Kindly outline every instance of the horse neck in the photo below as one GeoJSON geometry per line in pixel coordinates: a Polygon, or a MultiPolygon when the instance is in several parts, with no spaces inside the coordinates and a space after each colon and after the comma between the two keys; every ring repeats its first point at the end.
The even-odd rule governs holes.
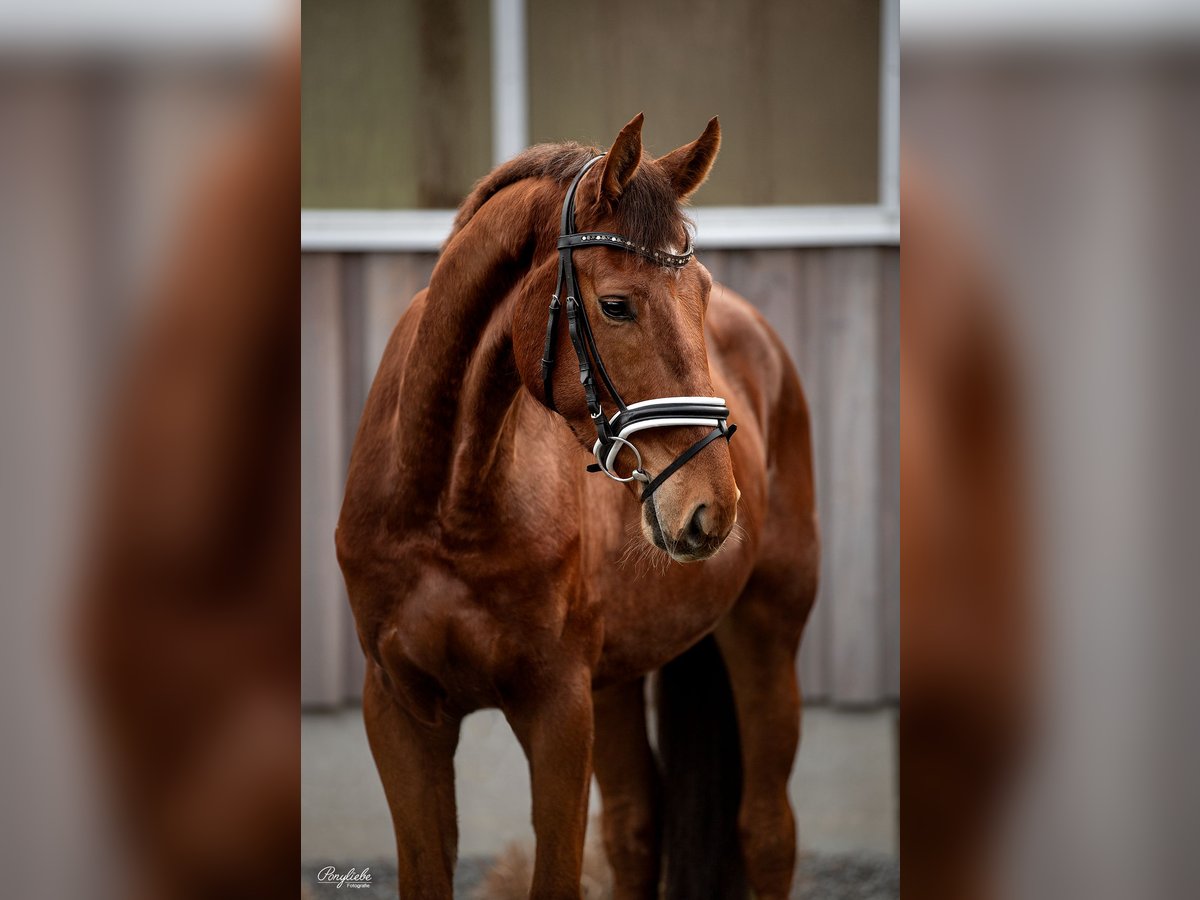
{"type": "Polygon", "coordinates": [[[520,407],[524,404],[536,405],[536,401],[525,394],[515,363],[508,317],[498,317],[486,331],[473,356],[459,399],[458,416],[451,449],[453,454],[439,512],[439,520],[446,531],[468,541],[475,534],[487,540],[495,539],[495,523],[515,493],[520,493],[520,478],[515,470],[519,441],[518,428],[522,417],[520,407]]]}
{"type": "Polygon", "coordinates": [[[512,297],[514,285],[528,272],[537,238],[532,226],[549,215],[525,192],[511,188],[489,200],[449,242],[432,275],[426,301],[402,384],[397,437],[404,501],[396,512],[410,528],[438,519],[440,506],[451,504],[479,481],[492,474],[501,458],[495,449],[505,430],[505,420],[521,389],[520,379],[512,356],[512,297]]]}

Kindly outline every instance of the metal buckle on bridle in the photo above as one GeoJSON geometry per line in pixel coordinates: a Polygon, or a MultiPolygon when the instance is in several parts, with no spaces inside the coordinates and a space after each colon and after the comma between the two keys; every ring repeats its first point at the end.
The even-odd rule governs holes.
{"type": "Polygon", "coordinates": [[[603,459],[597,457],[596,468],[616,482],[625,483],[636,480],[643,483],[647,483],[651,480],[649,475],[644,471],[640,453],[634,444],[624,438],[609,435],[609,447],[613,444],[621,444],[630,449],[636,458],[636,464],[629,477],[623,477],[608,468],[603,459]]]}

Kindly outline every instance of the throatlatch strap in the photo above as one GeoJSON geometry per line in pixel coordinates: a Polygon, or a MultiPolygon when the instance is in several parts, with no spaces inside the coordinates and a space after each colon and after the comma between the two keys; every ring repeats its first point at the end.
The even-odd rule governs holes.
{"type": "Polygon", "coordinates": [[[555,342],[557,326],[561,309],[560,299],[564,281],[565,261],[560,257],[558,268],[556,287],[550,304],[546,337],[543,356],[541,363],[541,370],[545,402],[549,409],[555,410],[553,399],[553,372],[555,361],[555,342]]]}
{"type": "Polygon", "coordinates": [[[550,410],[555,410],[553,394],[554,341],[556,328],[561,308],[558,298],[556,297],[552,300],[549,310],[549,316],[545,346],[541,367],[545,404],[550,410]]]}

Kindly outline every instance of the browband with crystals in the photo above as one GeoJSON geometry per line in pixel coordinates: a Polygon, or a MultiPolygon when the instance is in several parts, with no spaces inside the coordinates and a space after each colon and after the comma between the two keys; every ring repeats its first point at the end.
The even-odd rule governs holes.
{"type": "Polygon", "coordinates": [[[686,266],[695,254],[691,242],[682,255],[643,246],[615,233],[595,231],[575,233],[574,202],[578,184],[603,154],[585,164],[568,189],[563,205],[560,235],[557,242],[559,261],[556,288],[550,304],[545,346],[541,369],[546,406],[554,410],[552,377],[555,360],[555,336],[561,308],[566,307],[570,340],[578,358],[581,385],[584,390],[588,411],[598,435],[592,452],[597,461],[588,471],[601,471],[616,482],[642,481],[641,501],[646,502],[663,482],[716,438],[730,439],[737,427],[726,423],[729,412],[723,399],[708,397],[666,397],[625,404],[604,365],[578,292],[572,254],[575,249],[606,247],[637,253],[663,266],[677,269],[686,266]],[[643,470],[640,452],[629,438],[637,432],[653,428],[707,426],[713,429],[679,456],[653,479],[643,470]],[[619,410],[608,420],[604,416],[593,371],[593,366],[619,410]],[[622,447],[631,450],[637,462],[629,477],[623,477],[614,469],[622,447]]]}
{"type": "Polygon", "coordinates": [[[590,232],[579,234],[569,234],[560,236],[557,243],[559,250],[563,249],[597,245],[614,246],[637,253],[654,262],[666,267],[680,268],[686,265],[694,255],[694,247],[690,244],[682,255],[638,245],[620,235],[607,232],[590,232]]]}

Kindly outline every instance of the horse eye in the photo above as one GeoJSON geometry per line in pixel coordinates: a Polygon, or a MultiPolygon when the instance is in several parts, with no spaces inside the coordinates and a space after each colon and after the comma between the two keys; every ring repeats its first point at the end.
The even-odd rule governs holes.
{"type": "Polygon", "coordinates": [[[605,316],[612,319],[626,320],[634,318],[632,312],[627,302],[618,300],[603,300],[600,302],[601,310],[605,316]]]}

